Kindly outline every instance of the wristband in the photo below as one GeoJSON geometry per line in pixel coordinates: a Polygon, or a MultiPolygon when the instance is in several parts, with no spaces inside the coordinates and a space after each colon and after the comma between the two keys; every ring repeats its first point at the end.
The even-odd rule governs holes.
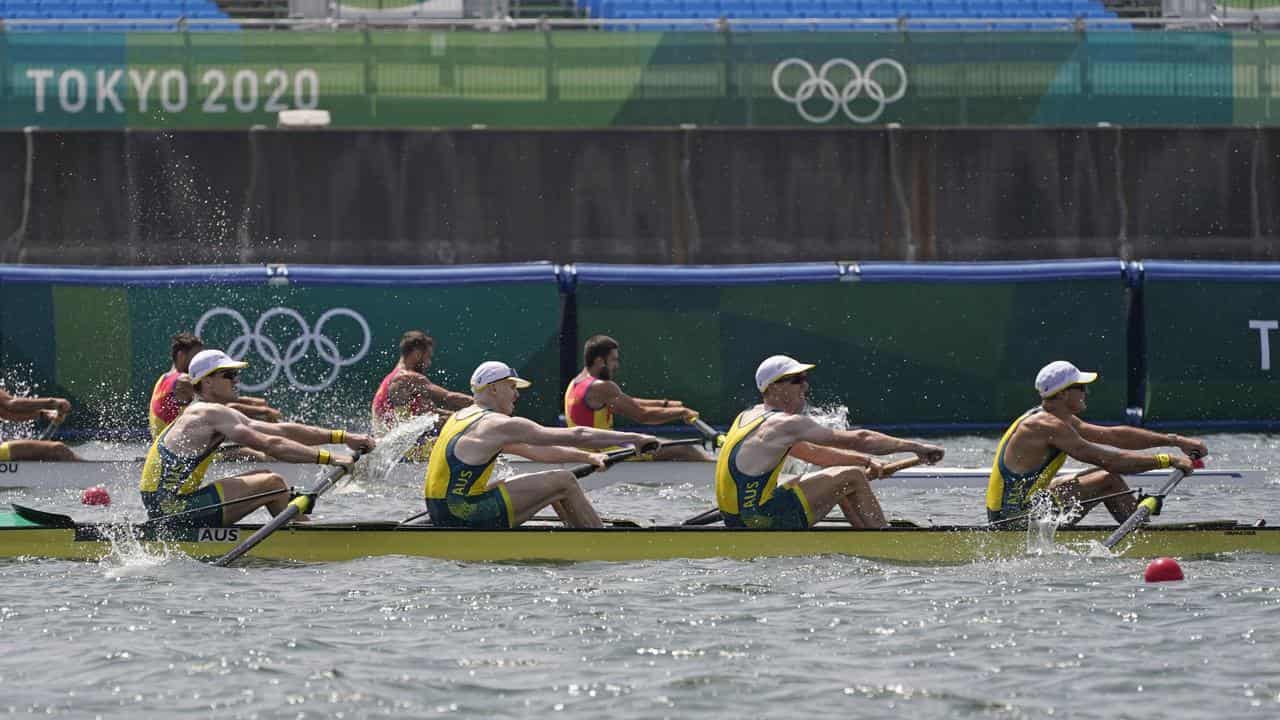
{"type": "Polygon", "coordinates": [[[318,450],[318,455],[316,463],[322,465],[329,465],[332,461],[332,455],[329,451],[322,449],[318,450]]]}
{"type": "Polygon", "coordinates": [[[333,429],[329,431],[329,442],[335,444],[341,444],[345,442],[346,436],[345,430],[339,429],[333,429]]]}
{"type": "Polygon", "coordinates": [[[1169,454],[1165,453],[1157,453],[1155,457],[1158,469],[1168,469],[1171,465],[1171,459],[1169,454]]]}

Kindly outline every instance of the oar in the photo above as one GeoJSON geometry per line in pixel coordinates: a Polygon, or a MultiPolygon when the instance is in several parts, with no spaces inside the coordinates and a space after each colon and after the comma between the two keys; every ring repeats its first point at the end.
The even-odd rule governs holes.
{"type": "Polygon", "coordinates": [[[688,422],[708,441],[712,443],[714,448],[718,448],[724,445],[725,435],[716,432],[714,428],[699,418],[695,418],[688,422]]]}
{"type": "Polygon", "coordinates": [[[66,416],[60,416],[51,421],[38,436],[37,439],[41,441],[49,441],[62,423],[66,416]]]}
{"type": "MultiPolygon", "coordinates": [[[[334,486],[348,471],[347,466],[339,466],[334,468],[308,493],[299,496],[290,502],[282,511],[245,541],[214,562],[215,566],[226,567],[249,551],[281,527],[285,525],[298,515],[308,513],[314,505],[314,500],[334,486]]],[[[354,460],[358,461],[363,453],[357,452],[354,456],[354,460]]]]}
{"type": "MultiPolygon", "coordinates": [[[[605,467],[608,468],[621,461],[643,453],[642,449],[632,446],[609,452],[605,461],[605,467]]],[[[701,443],[701,439],[691,438],[668,441],[660,441],[650,452],[654,452],[666,447],[691,445],[701,443]]],[[[594,472],[598,469],[594,464],[582,464],[569,468],[575,477],[581,479],[594,472]]]]}
{"type": "Polygon", "coordinates": [[[1159,508],[1162,501],[1173,490],[1186,474],[1182,469],[1175,469],[1158,492],[1143,499],[1135,510],[1107,539],[1102,542],[1102,546],[1109,550],[1118,544],[1139,527],[1159,508]]]}
{"type": "MultiPolygon", "coordinates": [[[[719,508],[713,508],[684,521],[681,525],[694,526],[707,525],[723,520],[719,508]]],[[[923,462],[923,457],[917,455],[911,458],[904,459],[884,466],[880,478],[887,477],[897,472],[917,465],[923,462]]]]}

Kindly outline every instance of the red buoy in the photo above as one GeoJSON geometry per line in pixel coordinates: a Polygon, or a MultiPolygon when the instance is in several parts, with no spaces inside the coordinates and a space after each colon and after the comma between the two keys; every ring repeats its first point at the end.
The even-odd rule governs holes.
{"type": "Polygon", "coordinates": [[[1184,579],[1183,572],[1177,561],[1169,557],[1161,557],[1151,562],[1147,567],[1144,573],[1144,580],[1150,583],[1172,581],[1180,581],[1184,579]]]}
{"type": "Polygon", "coordinates": [[[86,505],[101,505],[103,506],[110,505],[111,499],[107,490],[101,486],[92,486],[84,490],[82,494],[82,503],[86,505]]]}

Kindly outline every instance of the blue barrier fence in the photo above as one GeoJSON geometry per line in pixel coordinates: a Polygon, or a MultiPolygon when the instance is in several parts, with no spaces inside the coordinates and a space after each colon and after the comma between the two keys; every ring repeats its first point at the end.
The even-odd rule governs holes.
{"type": "Polygon", "coordinates": [[[424,267],[345,267],[294,265],[113,268],[0,265],[0,364],[9,390],[70,397],[77,407],[73,426],[83,434],[129,436],[143,431],[150,386],[167,365],[169,335],[199,329],[209,345],[236,346],[252,364],[244,383],[302,421],[362,424],[372,390],[395,362],[398,337],[407,329],[425,329],[438,339],[434,378],[448,387],[464,389],[472,366],[486,359],[506,359],[535,382],[519,412],[545,423],[558,419],[564,383],[580,368],[580,342],[594,333],[611,334],[624,345],[623,387],[637,396],[678,397],[722,427],[756,397],[750,378],[759,359],[781,351],[818,364],[815,403],[847,406],[854,424],[912,432],[996,430],[1037,400],[1030,385],[1039,366],[1061,357],[1103,374],[1090,400],[1089,419],[1172,428],[1275,429],[1280,393],[1272,376],[1271,340],[1280,327],[1280,264],[1092,259],[1054,262],[956,263],[837,262],[727,266],[652,266],[532,263],[512,265],[424,267]]]}

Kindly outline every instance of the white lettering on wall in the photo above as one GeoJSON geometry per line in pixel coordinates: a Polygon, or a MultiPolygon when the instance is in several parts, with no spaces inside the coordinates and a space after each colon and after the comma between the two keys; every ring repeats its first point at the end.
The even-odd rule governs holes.
{"type": "Polygon", "coordinates": [[[28,68],[24,74],[31,82],[35,113],[46,113],[51,103],[50,96],[56,92],[57,107],[64,113],[77,114],[88,111],[100,114],[122,114],[129,111],[144,113],[158,105],[169,113],[181,113],[191,108],[193,98],[202,113],[215,114],[231,112],[246,114],[260,112],[274,113],[288,109],[314,109],[320,106],[319,75],[313,68],[302,68],[292,72],[280,68],[235,70],[229,77],[227,72],[217,68],[204,71],[195,83],[182,68],[127,69],[127,73],[120,67],[97,68],[28,68]]]}
{"type": "Polygon", "coordinates": [[[1269,332],[1280,327],[1280,321],[1270,320],[1250,320],[1248,323],[1249,328],[1257,330],[1259,334],[1260,350],[1260,362],[1262,370],[1267,371],[1271,370],[1271,358],[1269,340],[1269,332]]]}

